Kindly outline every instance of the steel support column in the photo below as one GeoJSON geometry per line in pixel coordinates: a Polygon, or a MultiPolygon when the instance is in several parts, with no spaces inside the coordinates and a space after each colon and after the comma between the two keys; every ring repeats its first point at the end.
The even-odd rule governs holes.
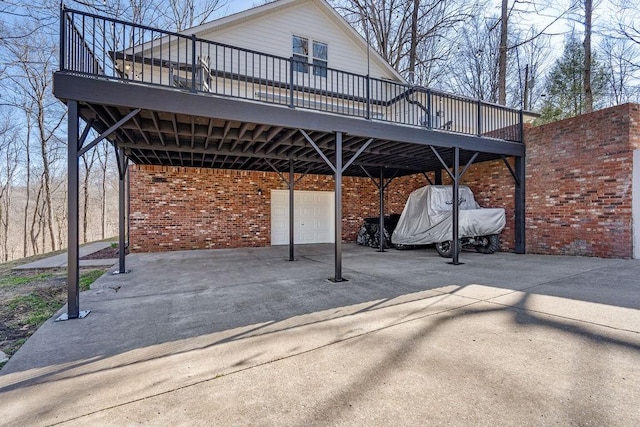
{"type": "Polygon", "coordinates": [[[379,248],[378,252],[385,252],[384,247],[385,240],[384,231],[385,230],[384,223],[384,193],[385,189],[384,180],[384,169],[380,167],[379,180],[379,193],[380,197],[379,202],[380,211],[379,224],[379,231],[380,235],[379,242],[379,248]]]}
{"type": "Polygon", "coordinates": [[[452,214],[453,214],[452,223],[453,230],[452,235],[452,265],[460,265],[459,258],[460,247],[459,236],[459,186],[460,176],[459,172],[460,160],[460,151],[459,147],[455,147],[454,150],[453,175],[453,196],[452,201],[453,205],[452,214]]]}
{"type": "MultiPolygon", "coordinates": [[[[392,176],[385,183],[384,174],[384,169],[380,167],[380,172],[378,180],[375,179],[364,166],[360,165],[360,167],[371,180],[375,186],[379,189],[380,193],[380,216],[379,229],[384,230],[384,193],[386,189],[389,185],[396,177],[400,170],[396,170],[392,176]]],[[[384,252],[384,242],[381,240],[386,238],[384,238],[384,233],[382,233],[382,239],[379,239],[379,248],[378,252],[384,252]]],[[[424,176],[428,179],[427,175],[424,176]]]]}
{"type": "Polygon", "coordinates": [[[526,254],[526,235],[525,212],[526,195],[525,188],[525,156],[519,156],[515,158],[515,174],[516,178],[515,189],[515,252],[518,254],[526,254]]]}
{"type": "Polygon", "coordinates": [[[289,163],[289,185],[288,183],[289,191],[289,261],[295,261],[294,254],[294,188],[295,184],[294,177],[294,160],[290,158],[289,163]]]}
{"type": "Polygon", "coordinates": [[[68,191],[67,195],[68,213],[67,277],[67,312],[56,319],[56,321],[61,321],[70,319],[83,318],[89,314],[89,310],[79,311],[79,160],[78,154],[79,148],[79,122],[78,105],[77,101],[67,100],[68,112],[68,169],[67,173],[68,179],[68,191]]]}
{"type": "Polygon", "coordinates": [[[364,143],[360,148],[347,162],[343,164],[343,132],[336,132],[335,149],[335,165],[331,162],[323,151],[303,129],[298,129],[305,138],[330,168],[334,171],[335,179],[335,242],[334,246],[335,258],[335,275],[332,281],[337,282],[348,281],[342,277],[342,178],[343,174],[374,140],[372,137],[364,143]]]}
{"type": "Polygon", "coordinates": [[[126,156],[124,148],[121,147],[116,149],[119,175],[119,211],[118,215],[119,219],[119,269],[112,274],[124,274],[128,273],[125,266],[126,246],[125,239],[127,219],[127,213],[125,193],[126,187],[126,177],[128,173],[128,159],[126,156]]]}
{"type": "Polygon", "coordinates": [[[434,171],[434,179],[435,185],[442,185],[442,170],[439,168],[434,171]]]}
{"type": "Polygon", "coordinates": [[[334,248],[335,270],[334,282],[339,282],[343,281],[342,274],[342,183],[343,163],[342,140],[343,136],[342,132],[336,132],[336,144],[335,151],[336,155],[335,162],[335,242],[334,248]]]}

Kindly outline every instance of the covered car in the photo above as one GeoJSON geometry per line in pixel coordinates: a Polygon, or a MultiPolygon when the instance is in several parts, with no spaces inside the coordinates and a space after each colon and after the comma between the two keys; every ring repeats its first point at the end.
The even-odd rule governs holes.
{"type": "MultiPolygon", "coordinates": [[[[409,246],[448,242],[452,241],[453,189],[451,185],[429,185],[418,189],[411,193],[408,199],[391,239],[394,245],[409,246]]],[[[475,200],[472,192],[468,186],[459,186],[459,236],[463,244],[472,244],[486,247],[499,245],[498,235],[504,228],[506,223],[505,212],[504,208],[481,208],[475,200]]],[[[478,250],[487,253],[495,252],[496,248],[491,251],[478,250]]]]}

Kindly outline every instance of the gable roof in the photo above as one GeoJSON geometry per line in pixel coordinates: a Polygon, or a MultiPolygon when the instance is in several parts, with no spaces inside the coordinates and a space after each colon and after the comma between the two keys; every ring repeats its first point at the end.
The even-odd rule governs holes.
{"type": "Polygon", "coordinates": [[[330,19],[331,19],[347,38],[351,40],[355,46],[365,52],[369,49],[370,60],[383,70],[387,71],[389,77],[400,82],[407,83],[397,70],[392,67],[375,49],[369,47],[367,42],[335,9],[328,4],[326,0],[276,0],[271,2],[242,11],[181,31],[181,33],[186,35],[216,32],[230,28],[241,23],[245,23],[254,19],[308,2],[312,3],[316,6],[330,19]]]}

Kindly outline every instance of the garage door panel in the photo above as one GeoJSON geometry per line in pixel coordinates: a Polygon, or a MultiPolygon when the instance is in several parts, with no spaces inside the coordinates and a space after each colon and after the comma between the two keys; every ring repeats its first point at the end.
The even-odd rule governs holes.
{"type": "MultiPolygon", "coordinates": [[[[318,191],[294,191],[294,240],[295,244],[316,243],[334,243],[334,193],[318,191]]],[[[272,245],[289,244],[289,190],[272,190],[271,216],[272,245]]]]}

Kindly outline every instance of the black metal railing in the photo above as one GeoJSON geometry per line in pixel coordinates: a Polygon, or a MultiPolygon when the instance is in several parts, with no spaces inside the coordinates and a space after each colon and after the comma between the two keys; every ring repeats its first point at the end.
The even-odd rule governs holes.
{"type": "Polygon", "coordinates": [[[200,92],[315,110],[471,135],[490,137],[522,142],[522,111],[430,89],[295,61],[293,57],[287,58],[232,46],[178,33],[172,32],[70,9],[61,9],[60,71],[162,86],[176,87],[195,92],[200,92]]]}

